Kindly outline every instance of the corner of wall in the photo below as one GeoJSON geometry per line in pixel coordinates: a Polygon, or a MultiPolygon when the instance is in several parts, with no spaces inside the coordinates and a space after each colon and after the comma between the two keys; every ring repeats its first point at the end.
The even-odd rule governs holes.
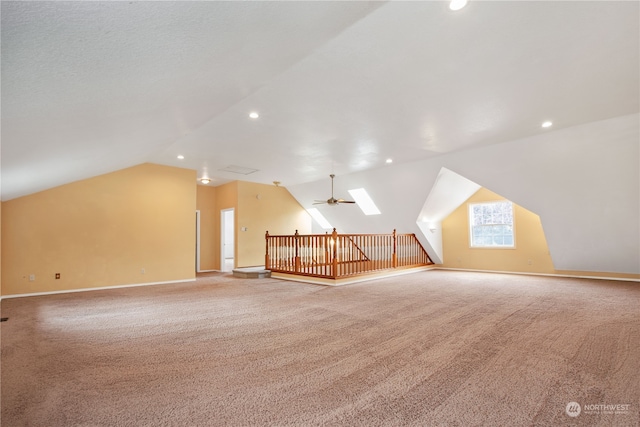
{"type": "Polygon", "coordinates": [[[302,234],[310,234],[312,229],[311,218],[307,212],[285,187],[240,181],[238,185],[237,236],[237,266],[242,267],[264,265],[265,247],[265,234],[267,230],[272,234],[292,234],[297,230],[302,234]]]}

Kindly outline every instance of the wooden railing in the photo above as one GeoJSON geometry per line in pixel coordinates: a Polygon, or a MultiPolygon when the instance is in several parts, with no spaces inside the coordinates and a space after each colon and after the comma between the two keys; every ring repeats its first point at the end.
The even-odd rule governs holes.
{"type": "Polygon", "coordinates": [[[390,234],[338,234],[334,228],[332,234],[299,235],[297,229],[295,235],[270,235],[266,232],[266,245],[265,268],[270,271],[334,279],[378,271],[429,265],[433,263],[414,234],[396,234],[395,230],[390,234]]]}

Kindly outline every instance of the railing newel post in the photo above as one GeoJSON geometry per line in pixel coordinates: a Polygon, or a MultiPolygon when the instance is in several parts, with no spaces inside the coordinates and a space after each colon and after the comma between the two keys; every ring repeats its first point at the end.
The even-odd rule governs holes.
{"type": "Polygon", "coordinates": [[[270,265],[269,246],[269,234],[268,229],[265,234],[266,249],[265,262],[265,269],[268,270],[270,269],[270,265]]]}

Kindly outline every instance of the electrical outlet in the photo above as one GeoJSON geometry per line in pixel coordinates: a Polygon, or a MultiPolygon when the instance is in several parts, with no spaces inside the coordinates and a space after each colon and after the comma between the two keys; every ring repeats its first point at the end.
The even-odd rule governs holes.
{"type": "Polygon", "coordinates": [[[35,281],[35,274],[30,274],[29,277],[29,281],[35,281]]]}
{"type": "Polygon", "coordinates": [[[145,268],[142,268],[141,270],[141,274],[145,274],[145,268]]]}
{"type": "Polygon", "coordinates": [[[528,260],[528,265],[532,265],[532,263],[533,263],[531,259],[528,260]]]}
{"type": "Polygon", "coordinates": [[[60,279],[61,277],[60,273],[55,273],[55,279],[60,279]]]}

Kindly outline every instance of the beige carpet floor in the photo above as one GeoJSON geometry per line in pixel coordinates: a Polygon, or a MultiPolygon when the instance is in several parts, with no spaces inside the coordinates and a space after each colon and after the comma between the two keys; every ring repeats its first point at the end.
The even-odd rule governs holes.
{"type": "Polygon", "coordinates": [[[327,287],[270,279],[238,279],[223,273],[200,277],[196,282],[2,300],[1,316],[10,318],[1,324],[1,426],[408,426],[572,426],[636,426],[640,425],[640,283],[441,271],[430,271],[340,287],[327,287]],[[568,416],[565,410],[569,402],[578,402],[582,412],[576,417],[568,416]]]}

